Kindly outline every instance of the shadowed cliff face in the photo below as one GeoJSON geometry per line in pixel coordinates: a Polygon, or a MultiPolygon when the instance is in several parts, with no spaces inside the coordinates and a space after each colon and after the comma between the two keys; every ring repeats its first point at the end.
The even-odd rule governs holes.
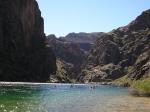
{"type": "MultiPolygon", "coordinates": [[[[70,69],[70,68],[72,69],[68,71],[72,71],[73,72],[68,72],[67,74],[70,79],[75,79],[79,76],[78,75],[83,67],[84,62],[85,64],[86,57],[86,53],[81,49],[77,43],[74,43],[68,42],[65,40],[60,38],[56,38],[55,35],[51,35],[47,36],[47,42],[53,49],[56,55],[56,57],[59,63],[57,64],[58,66],[58,68],[62,68],[58,65],[64,65],[64,68],[70,69]],[[71,65],[71,67],[70,67],[67,65],[71,65]],[[61,63],[63,64],[60,64],[61,63]]],[[[58,71],[56,75],[61,73],[59,72],[58,71]]],[[[58,69],[58,70],[62,70],[63,69],[58,69]]]]}
{"type": "Polygon", "coordinates": [[[41,17],[41,13],[35,0],[0,0],[0,80],[5,81],[45,81],[49,79],[49,78],[50,73],[52,73],[56,71],[56,60],[52,50],[49,48],[45,46],[45,40],[44,27],[43,18],[41,17]]]}
{"type": "Polygon", "coordinates": [[[96,33],[70,33],[64,37],[57,38],[56,36],[52,34],[48,36],[47,35],[47,40],[46,40],[48,44],[52,47],[56,55],[57,61],[57,71],[55,75],[51,77],[51,81],[54,82],[70,82],[78,80],[78,79],[80,76],[81,70],[84,68],[86,60],[87,60],[87,56],[90,50],[93,45],[94,42],[99,38],[100,38],[105,34],[102,32],[96,33]]]}

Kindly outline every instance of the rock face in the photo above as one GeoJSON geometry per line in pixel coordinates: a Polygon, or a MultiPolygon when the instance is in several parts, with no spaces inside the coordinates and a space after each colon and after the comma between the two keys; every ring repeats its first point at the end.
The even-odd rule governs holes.
{"type": "Polygon", "coordinates": [[[150,46],[150,10],[146,10],[148,11],[145,11],[133,21],[128,25],[124,27],[121,27],[106,34],[105,34],[95,42],[94,46],[90,52],[88,57],[88,61],[84,70],[82,71],[81,76],[79,79],[81,82],[94,81],[101,81],[105,79],[106,80],[110,79],[113,80],[123,76],[124,75],[128,74],[127,76],[131,79],[138,79],[146,77],[150,70],[149,61],[150,63],[150,50],[149,52],[150,46]],[[114,67],[109,67],[106,65],[111,65],[109,64],[113,64],[114,67]],[[134,69],[130,70],[128,70],[132,67],[134,69]],[[103,68],[108,68],[104,71],[103,68]],[[114,73],[114,69],[115,67],[115,71],[114,73]]]}
{"type": "Polygon", "coordinates": [[[56,74],[54,74],[50,76],[50,82],[55,83],[61,83],[59,82],[64,83],[74,83],[72,82],[76,80],[73,80],[73,77],[72,76],[74,72],[74,68],[73,64],[64,62],[63,60],[57,59],[56,63],[57,65],[57,69],[56,74]]]}
{"type": "Polygon", "coordinates": [[[115,79],[120,78],[122,76],[123,76],[122,68],[119,66],[115,65],[111,63],[103,66],[99,66],[93,67],[87,69],[87,68],[82,70],[81,77],[80,75],[79,81],[84,83],[93,82],[104,82],[111,81],[115,79]]]}
{"type": "Polygon", "coordinates": [[[120,53],[119,48],[116,43],[114,43],[109,35],[105,35],[100,38],[98,39],[97,40],[95,44],[91,50],[90,54],[88,60],[89,58],[89,61],[95,65],[103,65],[111,63],[117,64],[119,62],[120,58],[120,53]]]}
{"type": "Polygon", "coordinates": [[[57,39],[54,35],[54,38],[50,36],[47,38],[47,42],[54,50],[57,58],[59,58],[67,62],[72,63],[76,65],[82,64],[85,57],[84,58],[84,54],[83,50],[81,50],[78,44],[67,42],[63,40],[59,39],[57,39]]]}
{"type": "Polygon", "coordinates": [[[133,80],[136,79],[136,80],[141,78],[145,78],[148,77],[150,70],[150,50],[149,50],[145,52],[140,55],[137,59],[134,65],[134,69],[128,74],[128,77],[133,80]]]}
{"type": "MultiPolygon", "coordinates": [[[[60,62],[64,64],[57,64],[57,66],[62,65],[64,65],[64,67],[68,65],[72,65],[71,70],[72,71],[71,73],[66,71],[66,70],[62,69],[57,70],[56,76],[60,76],[59,77],[59,80],[54,80],[57,82],[58,81],[63,82],[68,80],[64,78],[74,79],[72,80],[76,80],[78,79],[82,69],[83,69],[85,65],[85,61],[87,60],[87,56],[89,52],[95,41],[103,35],[105,34],[101,32],[97,33],[99,32],[95,33],[70,33],[64,37],[60,37],[58,38],[54,35],[52,34],[48,36],[47,37],[47,42],[53,49],[56,55],[58,61],[56,62],[60,62]],[[61,70],[66,72],[66,74],[62,75],[66,77],[65,78],[60,75],[61,74],[61,70]],[[62,80],[60,80],[61,79],[62,77],[62,80]]],[[[53,76],[52,79],[57,79],[58,77],[53,76]]]]}
{"type": "Polygon", "coordinates": [[[47,36],[47,42],[53,49],[56,55],[58,61],[56,62],[60,62],[64,64],[57,64],[58,68],[61,68],[58,66],[63,65],[65,66],[62,66],[66,68],[67,65],[72,65],[71,70],[73,72],[69,72],[65,69],[66,70],[62,69],[57,70],[56,76],[53,75],[52,77],[52,81],[54,78],[56,82],[58,81],[63,82],[67,82],[65,81],[71,82],[67,79],[76,80],[77,80],[79,76],[81,71],[84,68],[85,64],[86,59],[87,61],[87,56],[91,48],[96,40],[101,37],[104,33],[101,32],[97,33],[70,33],[64,37],[61,37],[57,38],[54,34],[47,36]],[[61,71],[66,71],[65,75],[63,72],[63,76],[63,78],[60,74],[62,73],[61,71]],[[58,79],[59,76],[59,81],[58,79]]]}
{"type": "Polygon", "coordinates": [[[149,22],[150,14],[150,9],[145,11],[141,14],[141,15],[137,17],[135,21],[133,21],[128,25],[125,27],[124,28],[125,31],[135,31],[143,29],[150,28],[150,20],[149,22]]]}
{"type": "Polygon", "coordinates": [[[84,51],[81,49],[80,48],[78,44],[76,43],[67,42],[66,40],[60,38],[56,38],[55,35],[49,35],[47,38],[47,42],[53,49],[56,55],[56,58],[64,63],[64,65],[70,64],[71,66],[72,64],[72,73],[69,73],[70,80],[71,79],[76,79],[78,77],[78,73],[79,74],[86,59],[86,55],[84,51]]]}
{"type": "Polygon", "coordinates": [[[44,81],[48,80],[50,73],[52,73],[56,71],[55,55],[51,49],[45,46],[45,38],[44,29],[43,18],[41,17],[41,13],[35,0],[0,0],[0,80],[3,81],[44,81]]]}

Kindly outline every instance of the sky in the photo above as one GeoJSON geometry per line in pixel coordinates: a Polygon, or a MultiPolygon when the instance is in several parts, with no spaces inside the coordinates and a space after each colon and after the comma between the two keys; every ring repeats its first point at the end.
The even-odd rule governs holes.
{"type": "Polygon", "coordinates": [[[69,33],[74,32],[78,33],[81,32],[89,32],[87,33],[94,32],[108,32],[119,27],[124,26],[131,22],[133,20],[145,10],[150,9],[150,0],[37,0],[43,17],[44,17],[44,26],[46,35],[53,34],[54,34],[58,37],[67,35],[69,33]]]}

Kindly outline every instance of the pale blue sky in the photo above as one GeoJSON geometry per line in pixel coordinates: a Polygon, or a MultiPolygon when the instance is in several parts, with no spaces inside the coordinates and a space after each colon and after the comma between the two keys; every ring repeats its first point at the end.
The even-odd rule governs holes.
{"type": "Polygon", "coordinates": [[[122,26],[126,25],[133,20],[145,10],[150,9],[150,0],[37,0],[42,13],[42,15],[44,18],[45,27],[45,31],[46,35],[50,34],[54,34],[57,36],[62,36],[66,35],[71,32],[107,32],[119,27],[122,26]]]}

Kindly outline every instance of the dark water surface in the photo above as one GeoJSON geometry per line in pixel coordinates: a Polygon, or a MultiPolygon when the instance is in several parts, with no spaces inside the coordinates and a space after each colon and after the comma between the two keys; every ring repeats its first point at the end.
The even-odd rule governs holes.
{"type": "Polygon", "coordinates": [[[43,85],[45,84],[41,85],[34,85],[2,86],[0,88],[0,112],[150,112],[150,98],[136,97],[131,96],[129,93],[128,89],[118,87],[108,86],[97,85],[96,87],[92,88],[90,88],[94,85],[73,85],[73,86],[69,84],[51,84],[43,85]]]}

